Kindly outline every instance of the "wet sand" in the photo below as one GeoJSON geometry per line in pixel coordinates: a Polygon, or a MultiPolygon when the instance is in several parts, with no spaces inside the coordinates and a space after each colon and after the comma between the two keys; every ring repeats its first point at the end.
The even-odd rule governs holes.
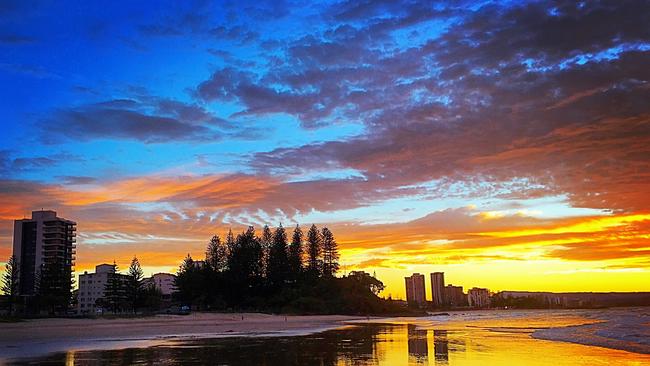
{"type": "Polygon", "coordinates": [[[108,349],[150,346],[173,340],[184,339],[213,338],[243,336],[254,336],[303,335],[341,327],[345,321],[358,320],[360,317],[331,315],[305,316],[292,316],[245,313],[222,314],[218,313],[194,313],[187,315],[159,315],[154,317],[111,319],[38,319],[15,323],[0,323],[0,360],[19,357],[33,357],[55,352],[69,350],[108,349]]]}
{"type": "Polygon", "coordinates": [[[447,316],[407,318],[365,318],[342,316],[303,316],[287,317],[257,314],[193,314],[189,316],[164,316],[134,319],[50,319],[3,325],[0,335],[0,356],[8,365],[57,364],[109,364],[120,365],[165,363],[170,365],[199,364],[213,364],[216,360],[225,365],[274,365],[301,364],[444,365],[465,366],[490,365],[563,365],[574,366],[613,365],[636,366],[650,363],[650,313],[648,307],[604,310],[537,310],[505,311],[495,310],[450,312],[447,316]]]}
{"type": "MultiPolygon", "coordinates": [[[[389,318],[352,321],[356,326],[345,326],[332,330],[298,336],[268,336],[254,331],[244,337],[179,337],[167,340],[147,341],[122,342],[112,346],[99,341],[93,343],[91,351],[74,348],[40,357],[16,358],[7,361],[8,366],[18,366],[39,364],[58,365],[129,365],[138,364],[161,365],[211,365],[215,364],[235,366],[263,365],[272,366],[301,365],[315,365],[334,366],[338,365],[417,366],[421,365],[454,366],[514,365],[557,366],[629,366],[650,365],[650,355],[577,343],[579,337],[570,342],[537,339],[531,335],[538,331],[599,325],[603,331],[627,337],[632,336],[627,325],[636,317],[645,315],[636,308],[611,311],[472,311],[452,313],[448,316],[412,318],[389,318]],[[627,318],[621,323],[620,316],[627,318]]],[[[294,317],[295,321],[305,322],[315,326],[326,324],[339,325],[341,319],[347,323],[347,317],[294,317]]],[[[251,322],[271,324],[277,320],[284,321],[283,316],[266,319],[266,315],[251,315],[251,322]]],[[[302,327],[294,328],[289,324],[287,333],[278,332],[274,335],[293,335],[300,332],[302,327]]],[[[238,320],[230,318],[229,324],[236,324],[238,320]]],[[[277,325],[266,329],[279,329],[277,325]]]]}

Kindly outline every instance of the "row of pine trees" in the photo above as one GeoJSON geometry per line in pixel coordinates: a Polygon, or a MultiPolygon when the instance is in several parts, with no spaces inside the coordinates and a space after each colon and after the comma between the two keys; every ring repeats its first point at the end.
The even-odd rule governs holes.
{"type": "Polygon", "coordinates": [[[339,269],[339,259],[338,246],[332,232],[326,227],[320,230],[313,224],[305,234],[298,224],[289,235],[284,227],[281,225],[273,230],[266,225],[259,237],[252,226],[235,237],[230,229],[224,241],[217,235],[213,236],[208,243],[203,264],[199,264],[188,254],[179,269],[176,280],[179,301],[197,308],[212,309],[228,308],[232,309],[251,308],[257,309],[282,307],[304,296],[308,291],[323,282],[333,281],[339,269]]]}

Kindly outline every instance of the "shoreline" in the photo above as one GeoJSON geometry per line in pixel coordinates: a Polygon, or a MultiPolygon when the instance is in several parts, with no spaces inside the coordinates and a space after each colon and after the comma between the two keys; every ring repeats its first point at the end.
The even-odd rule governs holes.
{"type": "MultiPolygon", "coordinates": [[[[509,326],[497,325],[499,326],[468,325],[469,319],[462,320],[454,319],[454,315],[459,316],[467,315],[498,314],[524,314],[529,313],[535,315],[545,312],[557,313],[558,309],[528,309],[508,310],[500,309],[483,310],[449,311],[446,317],[441,314],[434,314],[427,317],[427,321],[443,321],[437,325],[441,327],[446,323],[452,327],[460,324],[465,328],[474,328],[492,331],[499,331],[510,332],[518,330],[527,330],[531,339],[575,344],[590,347],[596,347],[619,351],[623,351],[646,355],[650,355],[650,307],[615,307],[602,309],[562,309],[565,314],[573,314],[584,318],[587,323],[581,324],[546,326],[521,326],[515,325],[509,326]]],[[[375,324],[394,324],[412,320],[415,325],[419,317],[392,317],[375,319],[375,324]]],[[[358,323],[352,320],[350,324],[358,323]]]]}
{"type": "Polygon", "coordinates": [[[0,335],[0,364],[8,360],[33,358],[57,352],[138,347],[146,347],[184,340],[207,338],[297,336],[311,334],[344,327],[347,321],[367,319],[366,317],[338,315],[316,315],[298,316],[272,315],[256,313],[193,313],[188,315],[159,315],[152,317],[108,319],[77,319],[55,318],[28,320],[14,323],[3,323],[0,335]]]}
{"type": "Polygon", "coordinates": [[[530,336],[534,339],[556,342],[563,342],[592,347],[599,347],[608,349],[617,350],[650,355],[650,350],[648,346],[632,343],[617,339],[599,336],[588,331],[599,324],[588,324],[586,325],[573,326],[544,329],[540,329],[533,332],[530,336]],[[578,339],[575,337],[583,337],[578,339]]]}
{"type": "Polygon", "coordinates": [[[564,342],[631,352],[650,355],[650,309],[644,308],[637,308],[632,311],[621,313],[611,312],[607,315],[595,313],[595,318],[601,321],[590,324],[577,325],[539,329],[532,333],[531,337],[535,339],[564,342]]]}
{"type": "Polygon", "coordinates": [[[624,311],[605,310],[585,313],[581,311],[567,311],[555,314],[558,321],[569,315],[569,322],[565,320],[547,327],[543,324],[529,324],[523,326],[515,324],[522,316],[527,317],[529,313],[541,319],[544,312],[533,311],[505,312],[513,316],[502,318],[503,311],[487,312],[479,311],[451,312],[446,316],[375,317],[335,315],[272,315],[256,313],[193,313],[189,315],[158,315],[153,317],[100,319],[80,319],[58,318],[28,320],[15,323],[3,323],[0,335],[0,365],[10,360],[26,360],[64,351],[81,351],[138,348],[173,345],[178,342],[206,339],[242,337],[289,337],[302,336],[359,325],[395,325],[408,323],[452,330],[477,328],[485,331],[525,329],[530,339],[572,344],[631,352],[639,354],[650,354],[650,330],[647,322],[650,318],[650,309],[629,308],[624,311]],[[492,319],[510,324],[479,324],[492,319]],[[591,323],[575,324],[575,315],[591,323]]]}

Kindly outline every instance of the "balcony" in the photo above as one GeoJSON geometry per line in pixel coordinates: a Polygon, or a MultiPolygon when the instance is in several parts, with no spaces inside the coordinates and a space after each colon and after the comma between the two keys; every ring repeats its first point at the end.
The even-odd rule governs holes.
{"type": "Polygon", "coordinates": [[[59,226],[44,226],[43,228],[43,232],[46,233],[65,233],[66,231],[65,227],[59,226]]]}
{"type": "Polygon", "coordinates": [[[66,252],[64,248],[46,248],[42,250],[43,255],[44,254],[59,253],[61,253],[62,254],[66,252]]]}
{"type": "Polygon", "coordinates": [[[60,232],[44,232],[43,234],[44,238],[65,238],[66,236],[64,233],[60,232]]]}

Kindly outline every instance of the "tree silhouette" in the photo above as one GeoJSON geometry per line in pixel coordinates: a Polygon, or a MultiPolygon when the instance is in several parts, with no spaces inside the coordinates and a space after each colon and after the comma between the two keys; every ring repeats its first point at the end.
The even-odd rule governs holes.
{"type": "Polygon", "coordinates": [[[281,225],[274,231],[272,245],[270,251],[268,265],[268,275],[267,275],[269,283],[272,288],[277,288],[282,286],[285,282],[287,280],[288,268],[287,237],[286,232],[282,225],[281,225]]]}
{"type": "Polygon", "coordinates": [[[2,290],[3,294],[7,296],[8,300],[9,310],[9,314],[12,315],[14,309],[13,305],[16,301],[18,297],[19,289],[19,267],[15,256],[11,255],[7,262],[5,266],[5,273],[3,274],[2,285],[2,290]]]}
{"type": "Polygon", "coordinates": [[[192,307],[196,302],[202,292],[201,287],[203,284],[200,280],[200,273],[194,261],[189,253],[188,253],[179,268],[174,282],[177,289],[177,298],[185,305],[192,307]]]}
{"type": "Polygon", "coordinates": [[[321,237],[317,227],[313,224],[309,230],[307,236],[307,250],[308,258],[307,269],[310,274],[314,277],[318,277],[321,272],[321,237]]]}
{"type": "Polygon", "coordinates": [[[39,306],[47,310],[49,314],[61,314],[66,312],[71,302],[72,296],[72,285],[73,285],[71,268],[65,265],[64,260],[58,258],[50,262],[43,263],[38,274],[38,285],[37,294],[39,306]]]}
{"type": "Polygon", "coordinates": [[[255,230],[251,225],[247,230],[237,236],[230,258],[228,268],[227,279],[230,286],[229,291],[228,290],[231,304],[240,304],[251,296],[262,283],[262,248],[259,240],[255,235],[255,230]]]}
{"type": "Polygon", "coordinates": [[[216,272],[224,272],[227,267],[228,254],[227,247],[221,241],[218,235],[214,235],[211,239],[206,250],[206,263],[210,268],[216,272]]]}
{"type": "Polygon", "coordinates": [[[228,262],[234,250],[234,248],[236,244],[234,236],[231,229],[229,229],[229,230],[226,237],[226,243],[228,262]]]}
{"type": "Polygon", "coordinates": [[[301,229],[297,224],[293,232],[291,243],[289,247],[288,256],[289,278],[294,282],[298,280],[301,274],[303,269],[302,265],[303,255],[303,234],[301,229]]]}
{"type": "Polygon", "coordinates": [[[268,225],[264,225],[262,232],[262,235],[260,241],[262,247],[263,255],[263,275],[266,276],[268,275],[268,266],[271,248],[273,243],[273,234],[271,230],[268,225]]]}
{"type": "Polygon", "coordinates": [[[323,263],[323,276],[327,277],[331,277],[335,275],[339,269],[339,265],[338,261],[339,259],[338,246],[331,231],[326,227],[322,229],[321,245],[322,249],[323,263]]]}
{"type": "Polygon", "coordinates": [[[144,278],[143,272],[141,268],[140,264],[136,256],[134,256],[131,262],[128,272],[127,291],[127,295],[129,299],[130,304],[134,313],[136,312],[138,306],[141,301],[142,293],[142,282],[144,278]]]}
{"type": "Polygon", "coordinates": [[[109,310],[114,313],[122,312],[125,304],[128,300],[126,284],[119,272],[118,267],[114,260],[113,266],[114,272],[108,274],[107,281],[105,285],[104,294],[105,299],[104,303],[107,305],[109,310]]]}

